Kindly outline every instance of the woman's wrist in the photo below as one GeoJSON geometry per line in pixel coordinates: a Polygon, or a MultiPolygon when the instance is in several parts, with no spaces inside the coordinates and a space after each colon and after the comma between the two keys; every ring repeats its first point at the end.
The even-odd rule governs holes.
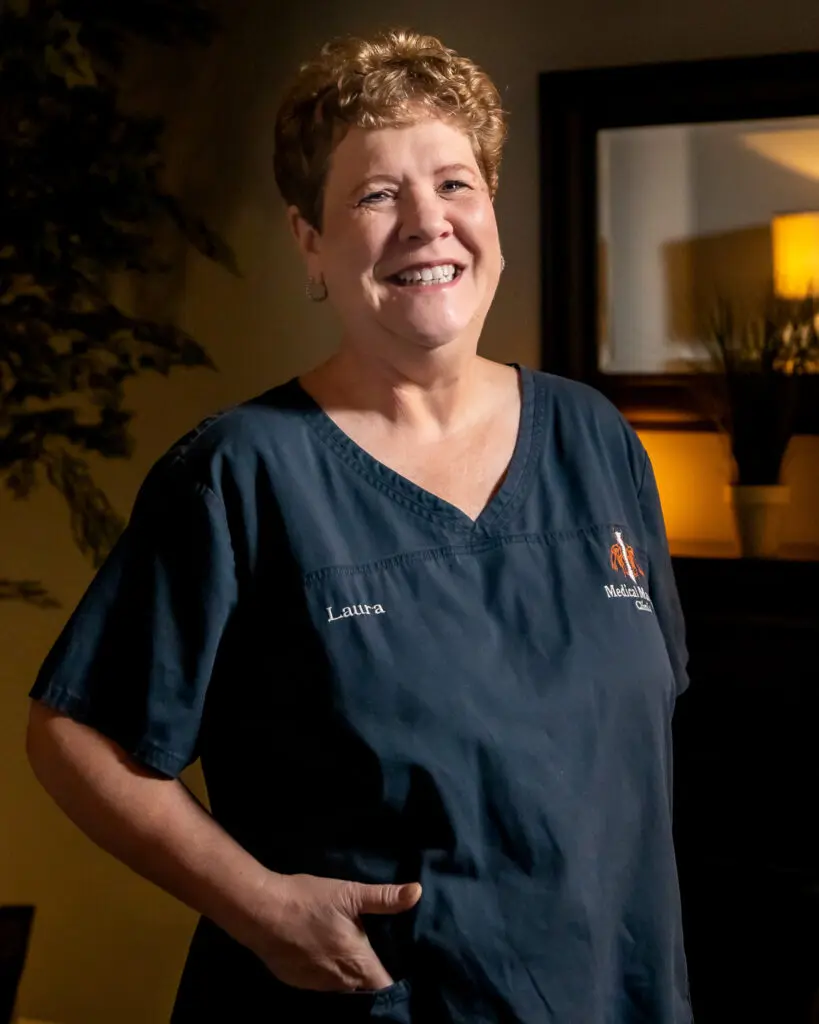
{"type": "Polygon", "coordinates": [[[238,891],[226,895],[223,906],[219,908],[213,918],[215,923],[240,943],[257,953],[269,942],[270,932],[287,900],[288,876],[269,870],[257,862],[253,862],[242,879],[238,891]]]}

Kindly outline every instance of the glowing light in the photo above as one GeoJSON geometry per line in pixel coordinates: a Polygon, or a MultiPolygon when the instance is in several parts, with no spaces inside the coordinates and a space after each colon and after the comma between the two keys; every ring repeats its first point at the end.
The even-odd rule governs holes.
{"type": "Polygon", "coordinates": [[[777,295],[786,299],[798,299],[819,292],[819,212],[804,212],[775,216],[771,224],[773,252],[774,288],[777,295]]]}

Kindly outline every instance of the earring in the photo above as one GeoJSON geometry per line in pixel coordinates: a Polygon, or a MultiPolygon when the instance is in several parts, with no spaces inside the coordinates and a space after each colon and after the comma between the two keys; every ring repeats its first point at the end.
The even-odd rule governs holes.
{"type": "Polygon", "coordinates": [[[501,272],[503,272],[505,268],[506,264],[506,262],[505,258],[502,253],[501,256],[501,272]]]}
{"type": "Polygon", "coordinates": [[[328,290],[323,278],[317,280],[308,276],[306,287],[306,294],[309,300],[318,303],[325,301],[328,296],[328,290]]]}

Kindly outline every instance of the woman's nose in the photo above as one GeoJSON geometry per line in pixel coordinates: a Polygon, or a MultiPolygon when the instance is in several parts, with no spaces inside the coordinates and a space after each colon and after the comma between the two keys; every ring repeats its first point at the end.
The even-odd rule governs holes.
{"type": "Polygon", "coordinates": [[[406,241],[418,240],[423,242],[430,241],[450,233],[452,228],[446,215],[445,202],[439,195],[411,194],[405,197],[401,205],[401,240],[406,241]]]}

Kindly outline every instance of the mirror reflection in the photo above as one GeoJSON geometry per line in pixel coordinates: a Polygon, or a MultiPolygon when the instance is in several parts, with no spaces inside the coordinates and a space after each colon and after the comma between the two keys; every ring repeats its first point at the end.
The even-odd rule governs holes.
{"type": "Polygon", "coordinates": [[[728,303],[738,320],[758,317],[772,298],[799,301],[819,289],[819,117],[608,129],[598,132],[598,368],[611,374],[669,374],[700,369],[708,347],[711,324],[718,305],[728,303]]]}

